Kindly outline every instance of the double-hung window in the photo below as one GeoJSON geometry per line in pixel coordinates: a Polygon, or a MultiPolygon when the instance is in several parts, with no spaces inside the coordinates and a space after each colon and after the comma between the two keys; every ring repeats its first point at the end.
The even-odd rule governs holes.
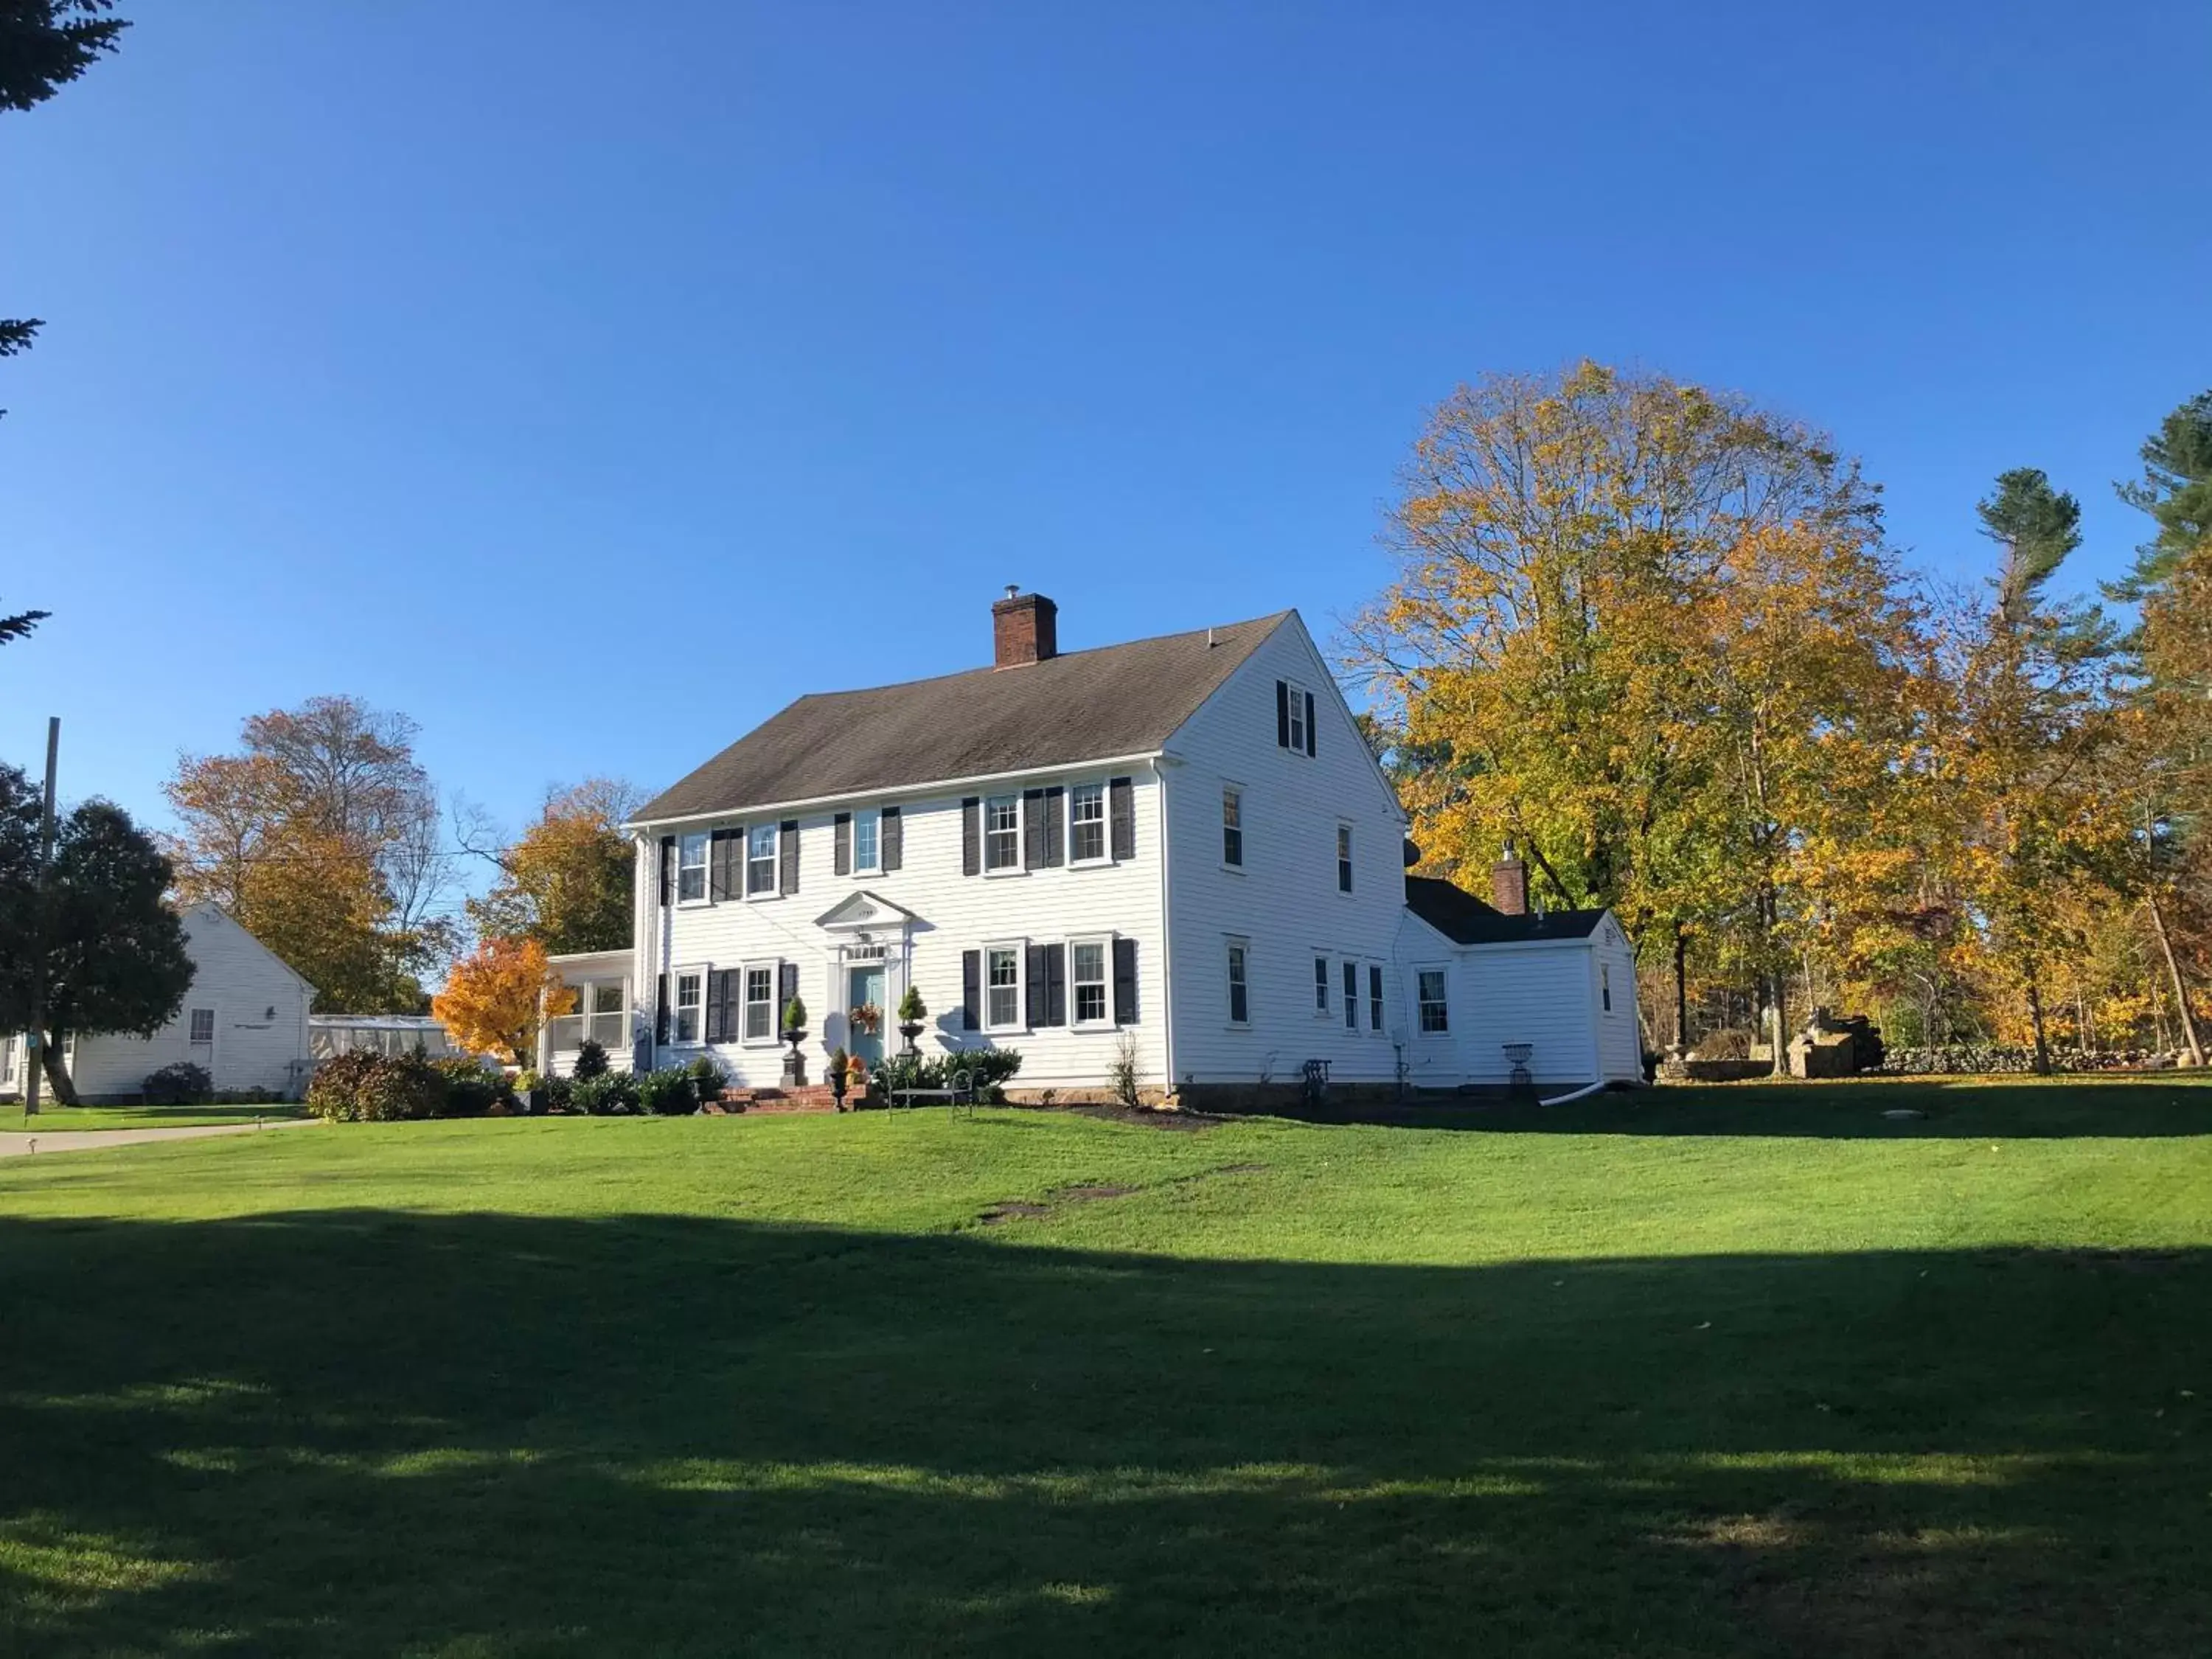
{"type": "Polygon", "coordinates": [[[1020,1025],[1022,1012],[1021,980],[1023,951],[1017,946],[989,946],[985,952],[986,983],[986,1027],[990,1030],[1016,1029],[1020,1025]]]}
{"type": "Polygon", "coordinates": [[[1385,1021],[1385,1005],[1383,969],[1378,964],[1370,964],[1368,970],[1370,1013],[1370,1030],[1378,1034],[1383,1030],[1385,1021]]]}
{"type": "Polygon", "coordinates": [[[1018,794],[988,798],[983,804],[984,830],[984,868],[987,872],[1021,869],[1020,798],[1018,794]]]}
{"type": "Polygon", "coordinates": [[[742,1031],[744,1042],[757,1042],[773,1040],[776,1025],[775,1003],[776,969],[774,963],[749,964],[744,969],[742,1031]]]}
{"type": "Polygon", "coordinates": [[[1305,754],[1308,750],[1309,712],[1312,698],[1296,682],[1288,682],[1285,703],[1287,747],[1294,753],[1305,754]]]}
{"type": "Polygon", "coordinates": [[[1241,1026],[1249,1024],[1249,946],[1242,940],[1231,940],[1227,946],[1227,977],[1230,1024],[1241,1026]]]}
{"type": "Polygon", "coordinates": [[[774,823],[753,826],[746,831],[745,891],[748,898],[776,894],[778,888],[777,871],[778,828],[774,823]]]}
{"type": "Polygon", "coordinates": [[[1345,895],[1353,892],[1352,828],[1348,824],[1339,824],[1336,834],[1336,877],[1338,890],[1345,895]]]}
{"type": "Polygon", "coordinates": [[[881,866],[881,815],[878,810],[856,811],[852,817],[852,866],[855,874],[879,873],[881,866]]]}
{"type": "Polygon", "coordinates": [[[1243,863],[1243,836],[1242,819],[1242,790],[1234,785],[1224,785],[1222,797],[1223,862],[1226,866],[1242,869],[1243,863]]]}
{"type": "Polygon", "coordinates": [[[1419,1029],[1423,1035],[1444,1034],[1449,1030],[1446,970],[1440,969],[1422,969],[1417,973],[1419,1029]]]}
{"type": "Polygon", "coordinates": [[[1359,1030],[1359,1006],[1358,963],[1346,959],[1342,964],[1343,994],[1342,1011],[1345,1026],[1355,1033],[1359,1030]]]}
{"type": "Polygon", "coordinates": [[[683,834],[678,842],[677,900],[683,903],[703,902],[708,898],[708,864],[710,837],[708,833],[702,831],[683,834]]]}
{"type": "Polygon", "coordinates": [[[1073,1023],[1078,1026],[1105,1024],[1110,1021],[1108,987],[1108,943],[1099,939],[1079,939],[1069,944],[1070,979],[1073,994],[1073,1023]]]}
{"type": "Polygon", "coordinates": [[[208,1008],[195,1008],[191,1011],[189,1040],[193,1044],[211,1044],[215,1036],[215,1011],[208,1008]]]}
{"type": "Polygon", "coordinates": [[[1105,860],[1108,855],[1106,787],[1099,782],[1073,784],[1068,791],[1072,861],[1077,864],[1105,860]]]}
{"type": "Polygon", "coordinates": [[[1330,1012],[1331,994],[1328,959],[1322,956],[1316,956],[1314,960],[1315,1012],[1319,1017],[1327,1017],[1330,1012]]]}
{"type": "Polygon", "coordinates": [[[621,1048],[627,1040],[623,987],[619,981],[594,982],[590,988],[587,1035],[610,1052],[621,1048]]]}
{"type": "Polygon", "coordinates": [[[1603,1012],[1610,1012],[1613,1006],[1610,978],[1609,964],[1601,963],[1601,1005],[1603,1012]]]}
{"type": "Polygon", "coordinates": [[[705,969],[700,969],[679,970],[675,977],[675,999],[673,1014],[673,1042],[678,1044],[693,1044],[701,1041],[704,997],[705,969]]]}

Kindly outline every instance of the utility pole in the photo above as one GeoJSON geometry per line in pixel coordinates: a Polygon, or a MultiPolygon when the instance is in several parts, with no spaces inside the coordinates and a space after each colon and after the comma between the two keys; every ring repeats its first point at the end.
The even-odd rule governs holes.
{"type": "Polygon", "coordinates": [[[26,1121],[38,1114],[44,1060],[45,994],[47,957],[46,934],[51,908],[48,879],[55,835],[55,801],[60,720],[58,716],[49,718],[40,852],[34,902],[29,1030],[26,1038],[28,1066],[25,1097],[26,1121]]]}

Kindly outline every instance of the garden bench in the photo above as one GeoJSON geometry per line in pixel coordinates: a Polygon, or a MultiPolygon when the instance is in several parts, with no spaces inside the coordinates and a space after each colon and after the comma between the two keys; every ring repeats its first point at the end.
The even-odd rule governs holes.
{"type": "Polygon", "coordinates": [[[933,1088],[915,1086],[901,1087],[890,1091],[890,1096],[895,1104],[903,1104],[910,1109],[920,1100],[941,1100],[956,1108],[966,1105],[971,1115],[975,1103],[975,1092],[971,1073],[963,1071],[953,1073],[949,1087],[933,1088]]]}

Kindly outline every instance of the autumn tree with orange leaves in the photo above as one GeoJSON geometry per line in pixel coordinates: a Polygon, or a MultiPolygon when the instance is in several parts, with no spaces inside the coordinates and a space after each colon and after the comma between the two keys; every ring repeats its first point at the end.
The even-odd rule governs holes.
{"type": "Polygon", "coordinates": [[[519,1066],[530,1065],[542,1018],[569,1012],[575,1001],[575,992],[563,986],[550,964],[544,946],[535,939],[488,938],[450,969],[444,990],[432,1000],[432,1012],[457,1047],[470,1052],[498,1054],[519,1066]]]}

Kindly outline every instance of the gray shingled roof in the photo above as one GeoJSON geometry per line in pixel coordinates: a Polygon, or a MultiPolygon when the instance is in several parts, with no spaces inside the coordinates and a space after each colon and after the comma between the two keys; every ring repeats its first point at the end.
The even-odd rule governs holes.
{"type": "Polygon", "coordinates": [[[1062,654],[1036,664],[1003,670],[987,668],[886,687],[802,696],[641,808],[634,821],[648,823],[1146,753],[1158,749],[1289,615],[1283,613],[1212,629],[1199,630],[1062,654]]]}
{"type": "Polygon", "coordinates": [[[1472,945],[1588,938],[1606,913],[1602,908],[1564,910],[1516,915],[1501,911],[1448,881],[1408,875],[1406,880],[1407,908],[1418,917],[1456,943],[1472,945]]]}

